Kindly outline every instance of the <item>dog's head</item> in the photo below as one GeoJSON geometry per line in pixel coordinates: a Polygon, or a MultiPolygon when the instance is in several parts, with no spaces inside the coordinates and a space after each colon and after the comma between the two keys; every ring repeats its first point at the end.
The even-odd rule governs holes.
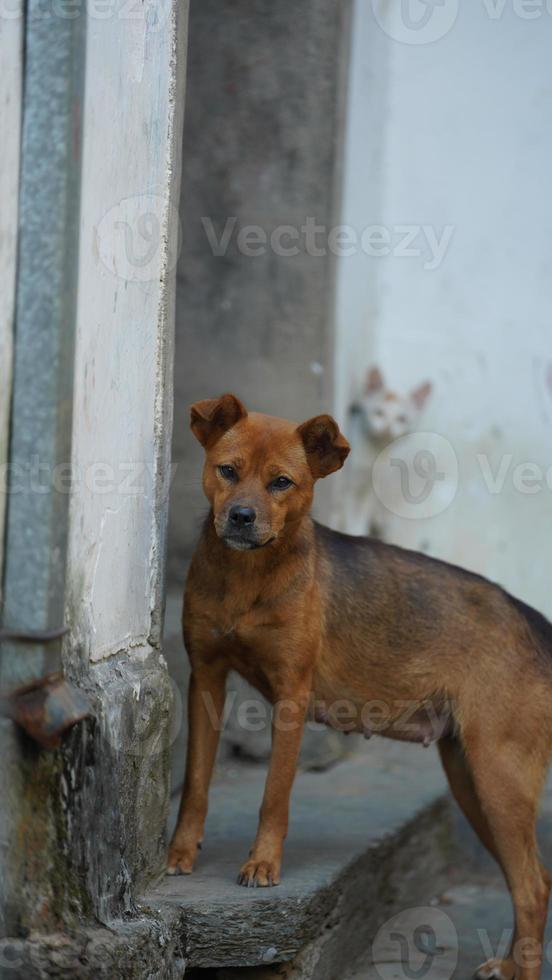
{"type": "Polygon", "coordinates": [[[320,415],[300,425],[285,420],[247,411],[239,399],[230,393],[217,398],[198,402],[191,407],[191,429],[206,451],[203,479],[204,491],[212,507],[216,534],[235,550],[249,550],[267,546],[280,539],[287,529],[307,513],[311,506],[315,481],[341,468],[349,452],[349,446],[335,421],[329,415],[320,415]]]}

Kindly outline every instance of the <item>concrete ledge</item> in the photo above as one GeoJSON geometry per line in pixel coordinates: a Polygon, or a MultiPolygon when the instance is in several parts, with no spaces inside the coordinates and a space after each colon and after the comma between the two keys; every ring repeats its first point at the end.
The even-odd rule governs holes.
{"type": "MultiPolygon", "coordinates": [[[[157,919],[179,912],[184,933],[183,944],[189,967],[240,967],[289,961],[324,932],[326,946],[345,947],[350,958],[361,949],[371,925],[392,907],[417,898],[421,885],[426,891],[447,864],[448,843],[446,808],[438,803],[446,787],[435,751],[376,740],[366,751],[327,774],[300,773],[294,791],[290,832],[286,848],[282,883],[278,888],[249,890],[236,885],[236,876],[253,840],[264,780],[264,769],[228,772],[213,789],[204,847],[194,876],[163,878],[140,902],[142,908],[157,919]]],[[[323,958],[330,961],[328,947],[323,958]]],[[[309,976],[327,976],[324,971],[309,976]]]]}
{"type": "Polygon", "coordinates": [[[196,873],[188,877],[164,877],[136,903],[127,917],[109,921],[109,926],[77,929],[69,934],[32,935],[26,940],[4,940],[1,947],[0,974],[12,980],[44,980],[52,977],[74,980],[120,977],[126,980],[180,980],[190,968],[220,968],[222,977],[232,977],[234,968],[257,967],[251,978],[269,976],[271,964],[293,963],[293,980],[330,980],[343,975],[365,948],[381,922],[398,910],[438,892],[454,847],[447,804],[443,800],[445,783],[435,751],[375,739],[362,752],[326,774],[302,773],[297,777],[281,886],[276,888],[249,890],[237,886],[236,877],[254,836],[265,773],[264,766],[225,768],[213,785],[204,847],[196,873]]]}
{"type": "Polygon", "coordinates": [[[168,917],[163,923],[143,918],[133,921],[114,921],[111,926],[83,929],[67,934],[32,935],[27,940],[15,939],[0,939],[0,977],[4,980],[105,980],[149,980],[153,977],[163,980],[181,980],[186,970],[186,964],[179,945],[180,925],[175,918],[168,917]]]}

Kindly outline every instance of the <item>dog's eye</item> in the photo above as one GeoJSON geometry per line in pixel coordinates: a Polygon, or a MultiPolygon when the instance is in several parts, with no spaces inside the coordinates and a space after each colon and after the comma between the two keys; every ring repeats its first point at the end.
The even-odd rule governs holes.
{"type": "Polygon", "coordinates": [[[293,485],[292,481],[286,476],[280,476],[272,482],[270,486],[272,490],[285,490],[293,485]]]}
{"type": "Polygon", "coordinates": [[[237,473],[233,466],[229,465],[222,465],[218,467],[220,473],[223,478],[229,481],[233,482],[237,480],[237,473]]]}

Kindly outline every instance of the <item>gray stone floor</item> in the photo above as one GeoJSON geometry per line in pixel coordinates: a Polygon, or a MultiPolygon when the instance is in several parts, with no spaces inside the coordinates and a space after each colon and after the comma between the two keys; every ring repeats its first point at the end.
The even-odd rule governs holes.
{"type": "MultiPolygon", "coordinates": [[[[473,976],[475,968],[508,942],[512,923],[510,899],[499,872],[475,839],[471,830],[460,815],[456,814],[456,827],[460,845],[459,860],[450,867],[450,885],[435,895],[428,890],[426,902],[413,908],[406,908],[382,927],[352,970],[335,976],[335,980],[467,980],[473,976]],[[415,928],[426,928],[422,935],[430,956],[415,951],[412,941],[415,928]],[[402,964],[398,953],[401,949],[407,954],[402,964]],[[433,946],[438,953],[432,956],[433,946]]],[[[552,868],[552,780],[549,780],[544,797],[539,832],[542,853],[546,864],[552,868]]],[[[280,973],[245,969],[232,971],[191,971],[189,980],[225,980],[229,976],[236,980],[278,980],[280,973]]],[[[552,980],[552,921],[549,921],[546,938],[547,950],[542,976],[544,980],[552,980]]],[[[282,970],[281,977],[289,975],[282,970]]]]}
{"type": "MultiPolygon", "coordinates": [[[[428,896],[428,904],[424,910],[406,910],[402,922],[389,924],[375,944],[375,958],[369,949],[344,980],[411,980],[417,967],[417,980],[468,980],[481,963],[495,955],[501,944],[505,947],[511,934],[512,916],[510,899],[501,874],[493,861],[479,844],[463,817],[455,811],[455,822],[460,844],[461,863],[451,869],[451,878],[457,881],[437,896],[428,896]],[[415,927],[429,924],[436,936],[435,947],[444,951],[428,959],[413,952],[411,943],[415,927]],[[397,954],[401,946],[406,949],[405,941],[397,937],[402,933],[407,941],[412,958],[410,966],[404,969],[397,954]]],[[[552,869],[552,777],[545,788],[539,826],[539,840],[544,863],[552,869]]],[[[542,975],[543,980],[552,980],[552,915],[549,920],[545,941],[546,952],[542,975]]]]}

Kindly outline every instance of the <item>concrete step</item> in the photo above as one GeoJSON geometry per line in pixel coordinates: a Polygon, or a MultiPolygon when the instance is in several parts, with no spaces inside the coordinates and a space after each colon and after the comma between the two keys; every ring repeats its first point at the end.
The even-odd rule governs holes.
{"type": "Polygon", "coordinates": [[[448,806],[440,802],[447,788],[435,750],[374,739],[356,755],[328,773],[299,773],[294,789],[289,836],[286,844],[282,883],[278,888],[249,890],[237,886],[236,876],[253,840],[265,776],[264,766],[226,768],[212,787],[204,846],[194,875],[163,878],[139,903],[159,918],[181,916],[184,955],[189,969],[252,967],[272,963],[284,963],[302,957],[306,965],[304,976],[318,980],[341,979],[384,919],[442,885],[450,856],[451,827],[448,806]]]}
{"type": "MultiPolygon", "coordinates": [[[[419,972],[431,980],[464,980],[473,976],[477,967],[491,957],[502,956],[508,948],[512,933],[512,914],[510,897],[504,884],[479,882],[457,885],[445,891],[433,905],[408,910],[390,920],[376,936],[375,941],[347,974],[344,980],[406,980],[419,972]],[[413,941],[414,929],[421,927],[426,930],[426,935],[434,936],[431,947],[416,950],[413,941]]],[[[548,928],[546,938],[547,950],[540,980],[552,980],[552,930],[548,928]]]]}
{"type": "MultiPolygon", "coordinates": [[[[415,974],[431,980],[465,980],[473,975],[478,966],[490,958],[503,956],[511,940],[513,922],[511,900],[503,878],[494,861],[477,841],[473,832],[459,812],[452,810],[458,855],[450,875],[456,882],[433,898],[428,891],[425,904],[417,908],[406,908],[397,916],[389,920],[372,939],[344,980],[405,980],[415,974]],[[413,941],[416,929],[421,927],[432,937],[429,954],[416,950],[413,941]]],[[[540,849],[545,866],[552,867],[552,778],[549,778],[544,791],[538,829],[540,849]]],[[[545,952],[541,980],[552,980],[552,915],[550,915],[545,936],[545,952]]]]}

